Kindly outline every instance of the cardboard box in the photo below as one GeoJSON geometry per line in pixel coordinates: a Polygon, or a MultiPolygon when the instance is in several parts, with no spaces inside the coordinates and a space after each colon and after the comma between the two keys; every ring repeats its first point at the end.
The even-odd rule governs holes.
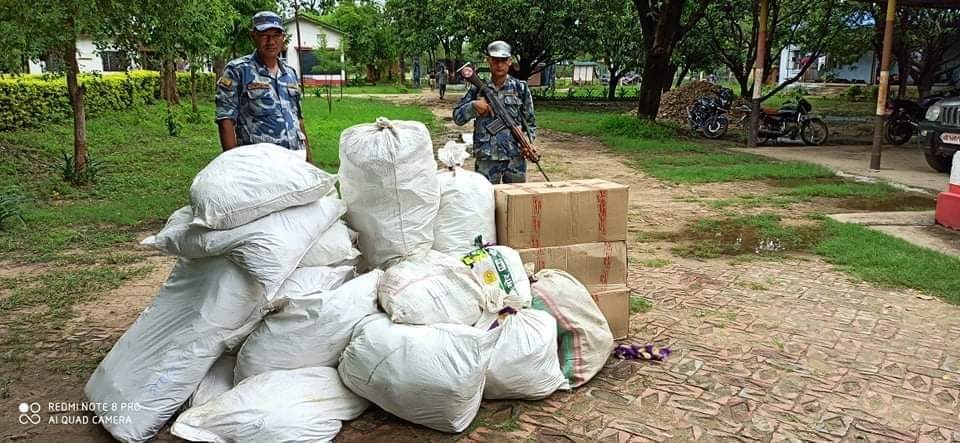
{"type": "Polygon", "coordinates": [[[597,242],[626,241],[627,225],[628,187],[599,179],[589,179],[560,182],[495,185],[497,237],[498,243],[518,249],[535,248],[597,242]]]}
{"type": "Polygon", "coordinates": [[[630,289],[624,285],[622,286],[618,285],[616,286],[596,287],[590,291],[594,300],[607,320],[614,339],[621,339],[626,338],[629,334],[630,307],[629,303],[630,289]]]}
{"type": "Polygon", "coordinates": [[[568,272],[581,283],[589,288],[598,285],[625,285],[627,281],[627,253],[626,242],[622,241],[610,242],[587,243],[563,246],[522,249],[518,251],[524,263],[533,263],[537,272],[543,269],[559,269],[568,272]]]}

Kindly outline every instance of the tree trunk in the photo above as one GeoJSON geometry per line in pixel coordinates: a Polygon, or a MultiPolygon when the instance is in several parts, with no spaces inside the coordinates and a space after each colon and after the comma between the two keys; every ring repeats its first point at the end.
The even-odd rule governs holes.
{"type": "Polygon", "coordinates": [[[79,67],[76,56],[75,42],[71,41],[68,48],[65,48],[63,59],[68,63],[67,76],[67,81],[68,91],[74,115],[74,167],[75,177],[80,177],[86,167],[87,148],[86,141],[85,98],[85,87],[78,82],[79,67]]]}
{"type": "Polygon", "coordinates": [[[931,66],[930,60],[924,60],[920,67],[919,73],[915,78],[915,83],[917,87],[920,98],[924,98],[930,95],[937,71],[937,69],[940,60],[936,60],[937,65],[931,66]]]}
{"type": "Polygon", "coordinates": [[[652,44],[648,45],[644,62],[639,93],[638,108],[638,118],[654,120],[658,113],[662,92],[666,83],[671,83],[670,64],[677,38],[677,34],[682,16],[684,0],[668,0],[661,8],[652,38],[652,44]]]}
{"type": "Polygon", "coordinates": [[[220,55],[214,58],[214,65],[213,67],[217,77],[222,76],[225,70],[226,63],[225,56],[220,55]]]}
{"type": "Polygon", "coordinates": [[[173,60],[169,58],[162,61],[161,82],[161,98],[165,99],[170,104],[174,105],[179,104],[180,99],[177,87],[176,72],[176,66],[173,60]]]}
{"type": "Polygon", "coordinates": [[[669,79],[664,85],[662,91],[664,93],[668,92],[672,88],[675,76],[679,67],[675,64],[671,64],[669,68],[669,79]]]}
{"type": "Polygon", "coordinates": [[[690,65],[684,65],[684,66],[680,72],[679,76],[677,77],[675,85],[676,87],[680,87],[688,74],[690,69],[690,65]]]}
{"type": "Polygon", "coordinates": [[[196,87],[196,74],[197,68],[191,63],[190,70],[190,76],[191,100],[192,112],[196,115],[198,112],[197,100],[196,87]]]}
{"type": "Polygon", "coordinates": [[[660,100],[665,83],[670,83],[672,79],[669,75],[669,62],[670,56],[661,53],[648,55],[644,63],[641,82],[639,91],[638,118],[654,120],[656,118],[659,108],[660,100]]]}
{"type": "Polygon", "coordinates": [[[739,76],[735,76],[736,79],[740,88],[740,97],[752,97],[752,85],[749,80],[749,77],[745,76],[742,77],[738,75],[739,76]]]}
{"type": "Polygon", "coordinates": [[[622,76],[619,72],[619,70],[617,74],[614,74],[614,71],[611,71],[609,80],[608,89],[608,99],[613,101],[616,97],[616,89],[622,76]]]}

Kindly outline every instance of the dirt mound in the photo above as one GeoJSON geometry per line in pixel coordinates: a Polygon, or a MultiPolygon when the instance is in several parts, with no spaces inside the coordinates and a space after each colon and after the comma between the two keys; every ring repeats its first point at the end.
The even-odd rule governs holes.
{"type": "MultiPolygon", "coordinates": [[[[686,123],[687,119],[687,108],[696,101],[697,98],[706,95],[716,95],[720,90],[720,86],[704,81],[693,81],[682,84],[680,87],[672,89],[662,96],[658,114],[658,119],[686,123]]],[[[732,106],[731,119],[731,126],[734,126],[739,119],[741,114],[734,109],[749,102],[740,97],[736,97],[732,106]]]]}

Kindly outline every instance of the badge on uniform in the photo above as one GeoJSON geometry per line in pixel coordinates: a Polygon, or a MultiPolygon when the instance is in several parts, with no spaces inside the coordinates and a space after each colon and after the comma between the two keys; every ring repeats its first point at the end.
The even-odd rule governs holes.
{"type": "Polygon", "coordinates": [[[271,87],[268,83],[264,83],[252,82],[246,85],[248,90],[267,89],[271,89],[271,87]]]}
{"type": "Polygon", "coordinates": [[[221,76],[218,81],[217,84],[222,87],[226,89],[230,89],[232,86],[233,81],[228,78],[225,76],[221,76]]]}

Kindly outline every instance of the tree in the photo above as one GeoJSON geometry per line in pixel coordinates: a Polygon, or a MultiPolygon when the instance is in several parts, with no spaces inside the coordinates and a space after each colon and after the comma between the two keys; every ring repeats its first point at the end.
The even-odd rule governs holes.
{"type": "Polygon", "coordinates": [[[584,26],[593,43],[590,48],[591,52],[602,58],[609,70],[608,98],[613,100],[616,96],[616,88],[624,74],[639,67],[643,48],[640,28],[634,19],[634,6],[630,0],[588,0],[585,6],[584,26]]]}
{"type": "Polygon", "coordinates": [[[372,3],[364,3],[360,4],[349,2],[339,4],[333,8],[327,16],[321,18],[348,34],[344,52],[349,64],[366,69],[368,81],[377,81],[380,77],[380,73],[389,68],[396,59],[397,51],[397,41],[391,28],[382,24],[389,20],[382,10],[376,5],[372,3]]]}
{"type": "Polygon", "coordinates": [[[273,0],[227,0],[229,7],[224,10],[227,29],[225,33],[221,34],[217,42],[219,53],[213,56],[213,69],[218,77],[223,74],[227,61],[253,52],[254,47],[249,35],[251,30],[252,16],[256,13],[262,11],[277,11],[277,2],[273,0]]]}
{"type": "Polygon", "coordinates": [[[717,59],[716,51],[712,48],[711,35],[700,31],[699,27],[705,22],[701,20],[696,29],[687,35],[676,49],[671,66],[671,72],[679,72],[673,76],[675,80],[675,85],[679,87],[690,72],[703,71],[714,71],[724,64],[717,59]]]}
{"type": "MultiPolygon", "coordinates": [[[[901,74],[901,85],[905,87],[907,74],[912,78],[920,96],[925,97],[929,94],[936,79],[954,69],[952,64],[960,58],[960,53],[955,51],[951,54],[948,50],[956,46],[960,36],[960,9],[920,9],[904,8],[899,11],[895,37],[895,53],[901,74]]],[[[877,34],[882,40],[882,27],[877,34]]]]}
{"type": "MultiPolygon", "coordinates": [[[[835,0],[768,0],[769,8],[763,70],[764,80],[770,75],[773,64],[779,62],[779,54],[791,48],[800,48],[799,71],[763,96],[762,102],[789,85],[799,80],[821,55],[829,54],[830,61],[835,67],[856,60],[868,45],[869,33],[862,16],[854,7],[835,0]]],[[[710,46],[737,80],[741,96],[750,97],[753,91],[752,75],[757,52],[757,38],[759,22],[759,8],[754,0],[722,0],[708,7],[705,18],[698,27],[697,33],[709,35],[710,46]]]]}
{"type": "Polygon", "coordinates": [[[176,78],[176,64],[178,60],[188,60],[196,64],[217,52],[218,44],[228,28],[229,16],[225,13],[230,8],[226,0],[181,0],[173,3],[163,0],[144,0],[137,2],[115,1],[113,7],[108,10],[105,28],[114,46],[121,48],[132,54],[141,54],[144,47],[161,62],[161,97],[167,100],[168,104],[179,103],[176,78]]]}
{"type": "Polygon", "coordinates": [[[671,82],[670,66],[675,48],[680,44],[689,32],[703,17],[710,0],[633,0],[637,16],[642,30],[644,51],[643,67],[641,76],[642,80],[639,93],[638,118],[655,119],[658,112],[660,100],[665,84],[671,82]],[[684,22],[684,10],[689,7],[693,9],[687,15],[684,22]]]}
{"type": "Polygon", "coordinates": [[[585,12],[584,1],[576,0],[509,0],[487,1],[476,0],[469,3],[467,20],[458,25],[470,27],[469,40],[484,49],[490,41],[503,40],[509,43],[517,60],[516,76],[522,80],[552,64],[575,57],[583,47],[586,35],[583,19],[585,12]]]}
{"type": "Polygon", "coordinates": [[[21,70],[24,59],[55,58],[64,61],[63,68],[66,75],[68,93],[74,119],[74,178],[78,180],[84,176],[87,156],[85,106],[85,86],[80,74],[76,44],[81,35],[92,38],[96,42],[104,42],[100,31],[103,25],[101,10],[97,2],[90,0],[39,0],[32,2],[29,9],[14,0],[0,0],[0,30],[5,31],[0,36],[0,45],[8,55],[0,59],[7,68],[16,67],[15,71],[21,70]]]}
{"type": "Polygon", "coordinates": [[[325,35],[321,35],[318,47],[313,51],[315,63],[312,69],[312,73],[319,74],[340,74],[342,66],[341,59],[342,51],[338,49],[327,48],[327,43],[325,35]]]}

